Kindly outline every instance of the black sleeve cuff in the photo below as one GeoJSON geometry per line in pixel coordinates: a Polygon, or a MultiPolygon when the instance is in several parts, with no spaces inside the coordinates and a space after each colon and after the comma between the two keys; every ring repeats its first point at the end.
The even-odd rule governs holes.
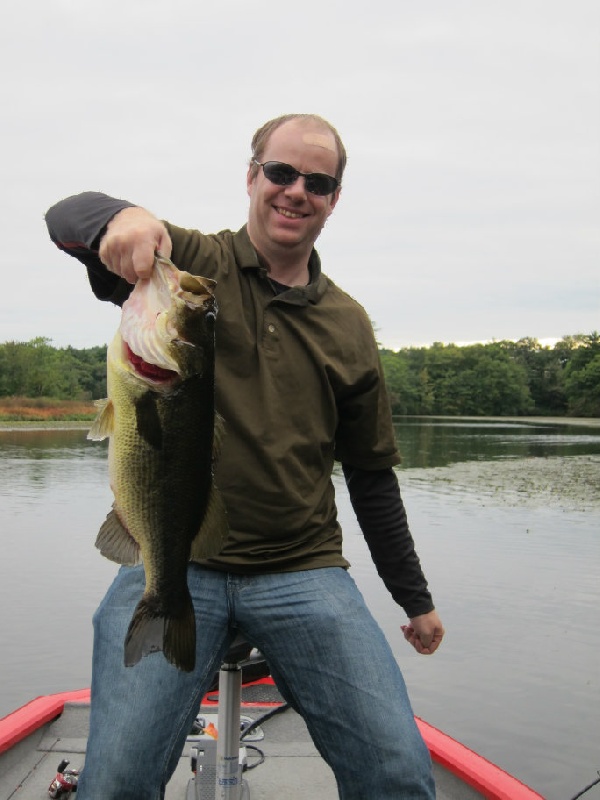
{"type": "Polygon", "coordinates": [[[114,198],[99,192],[85,192],[67,198],[52,206],[46,213],[45,220],[51,240],[62,250],[81,261],[86,267],[91,288],[97,298],[121,305],[130,293],[132,287],[117,276],[107,270],[98,257],[99,244],[109,222],[119,211],[135,205],[127,201],[114,198]]]}
{"type": "Polygon", "coordinates": [[[342,465],[349,491],[351,502],[364,535],[376,568],[386,587],[396,602],[401,605],[410,618],[433,611],[434,607],[414,544],[395,472],[391,469],[368,471],[342,465]]]}

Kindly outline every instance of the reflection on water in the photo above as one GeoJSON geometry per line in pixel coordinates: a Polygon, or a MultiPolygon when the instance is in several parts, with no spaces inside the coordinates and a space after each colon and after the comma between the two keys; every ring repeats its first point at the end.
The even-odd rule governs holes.
{"type": "MultiPolygon", "coordinates": [[[[600,427],[517,424],[492,421],[408,420],[396,427],[404,458],[403,493],[417,547],[448,634],[440,651],[432,658],[420,657],[405,644],[399,629],[404,616],[380,584],[352,511],[343,479],[337,471],[335,481],[346,555],[352,563],[352,572],[386,634],[403,669],[416,713],[512,772],[550,800],[568,798],[593,778],[598,767],[598,720],[600,716],[600,630],[596,624],[600,597],[600,504],[579,512],[559,503],[510,504],[512,470],[506,471],[501,498],[468,481],[448,493],[424,469],[463,461],[468,466],[523,463],[529,471],[541,462],[563,467],[565,475],[583,454],[595,465],[600,448],[600,427]]],[[[3,573],[0,589],[0,639],[2,643],[0,716],[39,694],[89,686],[91,653],[91,616],[117,568],[98,554],[92,543],[112,501],[108,483],[105,445],[86,441],[84,431],[0,431],[0,521],[3,573]]]]}
{"type": "Polygon", "coordinates": [[[86,432],[75,428],[53,430],[43,429],[0,429],[0,458],[17,458],[38,459],[51,458],[57,460],[80,457],[93,458],[105,458],[106,443],[91,442],[86,437],[86,432]]]}
{"type": "Polygon", "coordinates": [[[403,467],[429,467],[446,466],[452,463],[476,460],[494,460],[504,458],[522,458],[544,456],[566,456],[590,454],[600,454],[600,421],[588,425],[566,424],[551,421],[519,422],[495,420],[468,420],[460,421],[450,418],[409,418],[396,421],[395,429],[403,459],[403,467]]]}

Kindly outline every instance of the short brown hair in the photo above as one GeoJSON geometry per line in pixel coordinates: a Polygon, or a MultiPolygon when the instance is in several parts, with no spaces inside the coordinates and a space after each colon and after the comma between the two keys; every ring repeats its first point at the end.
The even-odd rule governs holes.
{"type": "Polygon", "coordinates": [[[267,122],[255,132],[251,142],[252,153],[250,168],[253,176],[257,174],[258,168],[254,161],[261,161],[265,149],[272,133],[284,124],[288,122],[297,120],[317,123],[328,130],[334,137],[338,154],[338,163],[335,177],[341,183],[347,160],[347,154],[339,133],[327,120],[316,114],[285,114],[267,122]]]}

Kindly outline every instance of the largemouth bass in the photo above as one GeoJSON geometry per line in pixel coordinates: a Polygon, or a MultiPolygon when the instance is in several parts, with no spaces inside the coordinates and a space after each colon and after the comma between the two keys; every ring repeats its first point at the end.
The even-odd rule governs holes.
{"type": "Polygon", "coordinates": [[[121,564],[144,564],[146,585],[127,632],[124,649],[124,662],[129,667],[151,652],[162,650],[166,658],[178,668],[190,672],[195,666],[195,615],[187,583],[187,567],[193,545],[195,558],[216,555],[228,533],[224,506],[213,482],[213,462],[217,454],[222,423],[214,408],[214,329],[217,307],[213,292],[217,282],[178,270],[170,260],[157,255],[151,279],[139,280],[123,307],[120,327],[107,351],[107,400],[99,402],[100,411],[87,437],[96,441],[109,437],[109,475],[114,498],[113,508],[101,527],[95,544],[103,555],[121,564]]]}

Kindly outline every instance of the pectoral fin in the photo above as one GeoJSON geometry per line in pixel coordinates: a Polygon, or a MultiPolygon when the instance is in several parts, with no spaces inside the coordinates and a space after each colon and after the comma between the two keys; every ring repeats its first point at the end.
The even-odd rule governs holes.
{"type": "Polygon", "coordinates": [[[124,526],[113,507],[107,516],[98,533],[95,544],[103,556],[117,563],[132,566],[141,562],[140,549],[138,544],[124,526]]]}
{"type": "Polygon", "coordinates": [[[114,430],[114,407],[111,399],[105,399],[101,400],[97,400],[94,404],[98,410],[98,414],[93,423],[87,435],[87,439],[95,441],[101,441],[110,436],[114,430]]]}

